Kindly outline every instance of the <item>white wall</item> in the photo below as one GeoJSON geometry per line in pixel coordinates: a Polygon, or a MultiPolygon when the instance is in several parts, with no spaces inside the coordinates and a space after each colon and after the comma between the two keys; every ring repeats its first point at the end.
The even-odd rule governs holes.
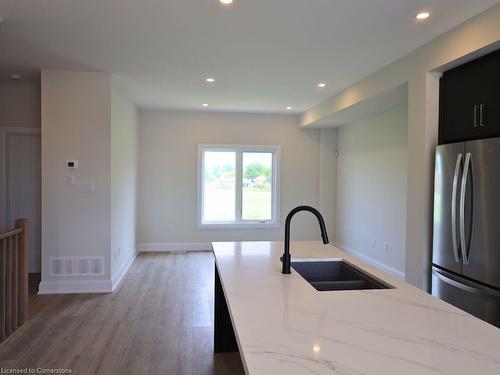
{"type": "Polygon", "coordinates": [[[407,186],[406,255],[405,270],[406,280],[424,289],[429,289],[430,273],[430,257],[432,246],[432,204],[434,153],[434,147],[437,143],[438,115],[438,76],[435,72],[441,72],[451,67],[500,47],[500,4],[499,4],[419,48],[402,58],[392,63],[370,76],[358,82],[306,112],[301,118],[301,126],[307,127],[322,119],[351,106],[355,106],[368,98],[387,91],[408,82],[408,162],[407,169],[413,172],[408,174],[407,186]]]}
{"type": "Polygon", "coordinates": [[[135,255],[137,247],[136,234],[136,217],[137,213],[136,206],[137,166],[137,112],[135,106],[113,80],[111,103],[111,278],[115,281],[121,275],[135,255]]]}
{"type": "Polygon", "coordinates": [[[74,282],[95,283],[97,289],[110,283],[110,221],[111,163],[110,159],[111,129],[110,123],[111,101],[111,78],[109,74],[59,71],[43,71],[41,79],[42,123],[42,283],[40,287],[42,292],[69,285],[74,282]],[[103,256],[105,263],[105,275],[101,277],[51,277],[49,273],[49,256],[103,256]],[[75,174],[77,182],[94,182],[97,190],[92,193],[76,192],[72,186],[66,184],[66,177],[70,174],[75,174]],[[65,169],[65,160],[70,158],[79,159],[79,170],[74,172],[65,169]]]}
{"type": "MultiPolygon", "coordinates": [[[[267,145],[281,145],[281,223],[292,208],[303,203],[318,207],[319,169],[319,130],[299,130],[296,116],[189,112],[175,112],[160,110],[139,110],[139,242],[144,243],[184,243],[236,240],[282,240],[284,229],[226,229],[222,230],[197,228],[197,145],[201,143],[267,145]]],[[[313,216],[307,213],[301,213],[294,219],[292,232],[295,238],[306,239],[319,239],[319,229],[313,216]]]]}
{"type": "Polygon", "coordinates": [[[337,214],[334,240],[341,247],[382,264],[401,276],[405,273],[406,196],[407,164],[407,108],[404,104],[380,114],[371,116],[351,124],[338,128],[337,193],[337,214]],[[387,241],[388,249],[383,246],[387,241]]]}
{"type": "Polygon", "coordinates": [[[0,127],[40,127],[41,120],[40,97],[40,84],[0,84],[0,127]]]}

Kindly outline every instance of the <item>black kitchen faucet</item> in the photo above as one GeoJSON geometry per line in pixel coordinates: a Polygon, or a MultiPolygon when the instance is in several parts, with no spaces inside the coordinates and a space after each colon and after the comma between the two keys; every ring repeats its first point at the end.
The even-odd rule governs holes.
{"type": "Polygon", "coordinates": [[[285,225],[285,231],[284,252],[282,258],[282,274],[291,274],[290,265],[291,261],[290,248],[290,223],[292,218],[297,212],[304,211],[308,211],[314,214],[318,220],[321,232],[322,239],[324,244],[328,244],[329,242],[325,224],[322,216],[318,210],[312,207],[303,205],[304,206],[299,206],[290,211],[286,218],[285,225]]]}

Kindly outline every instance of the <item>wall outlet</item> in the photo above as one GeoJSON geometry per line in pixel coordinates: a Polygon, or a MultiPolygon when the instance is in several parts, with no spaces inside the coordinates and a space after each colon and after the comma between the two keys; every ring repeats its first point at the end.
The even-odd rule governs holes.
{"type": "Polygon", "coordinates": [[[68,185],[75,185],[76,181],[76,179],[74,175],[69,175],[66,177],[66,181],[68,185]]]}
{"type": "Polygon", "coordinates": [[[120,248],[118,248],[118,256],[122,255],[120,253],[120,248]]]}
{"type": "Polygon", "coordinates": [[[114,260],[116,263],[117,259],[117,253],[115,250],[114,255],[114,260]]]}
{"type": "Polygon", "coordinates": [[[376,247],[376,240],[374,239],[370,242],[370,246],[375,249],[376,247]]]}
{"type": "Polygon", "coordinates": [[[385,241],[384,244],[384,249],[387,253],[389,250],[389,246],[387,241],[385,241]]]}

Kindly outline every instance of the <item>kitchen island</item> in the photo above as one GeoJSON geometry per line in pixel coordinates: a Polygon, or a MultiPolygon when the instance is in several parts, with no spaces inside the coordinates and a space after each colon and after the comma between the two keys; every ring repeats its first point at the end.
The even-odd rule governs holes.
{"type": "Polygon", "coordinates": [[[355,257],[332,246],[313,241],[291,243],[292,262],[299,259],[331,260],[342,259],[394,288],[388,289],[334,291],[317,291],[293,269],[290,275],[282,275],[280,257],[283,250],[283,242],[221,242],[213,243],[216,264],[215,297],[215,352],[239,351],[246,373],[250,375],[283,374],[381,374],[415,375],[436,374],[500,374],[500,330],[428,294],[421,290],[361,261],[355,257]]]}

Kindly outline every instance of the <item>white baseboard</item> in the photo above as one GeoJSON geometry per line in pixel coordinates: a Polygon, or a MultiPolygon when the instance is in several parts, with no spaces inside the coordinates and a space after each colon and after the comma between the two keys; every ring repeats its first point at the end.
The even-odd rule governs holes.
{"type": "Polygon", "coordinates": [[[47,281],[42,281],[39,286],[39,290],[38,294],[60,294],[83,293],[110,293],[113,289],[111,280],[73,280],[63,279],[65,280],[47,281]]]}
{"type": "Polygon", "coordinates": [[[398,270],[368,256],[359,252],[355,251],[344,245],[339,243],[333,243],[334,246],[351,254],[355,256],[361,260],[373,266],[382,270],[403,281],[404,281],[405,277],[405,273],[398,270]]]}
{"type": "Polygon", "coordinates": [[[190,251],[212,251],[213,249],[210,242],[187,243],[139,243],[139,252],[174,252],[183,251],[181,252],[190,251]]]}
{"type": "Polygon", "coordinates": [[[137,255],[137,251],[135,251],[133,255],[130,259],[118,273],[114,277],[113,276],[111,281],[112,283],[112,291],[115,291],[118,286],[126,274],[133,263],[137,255]]]}

